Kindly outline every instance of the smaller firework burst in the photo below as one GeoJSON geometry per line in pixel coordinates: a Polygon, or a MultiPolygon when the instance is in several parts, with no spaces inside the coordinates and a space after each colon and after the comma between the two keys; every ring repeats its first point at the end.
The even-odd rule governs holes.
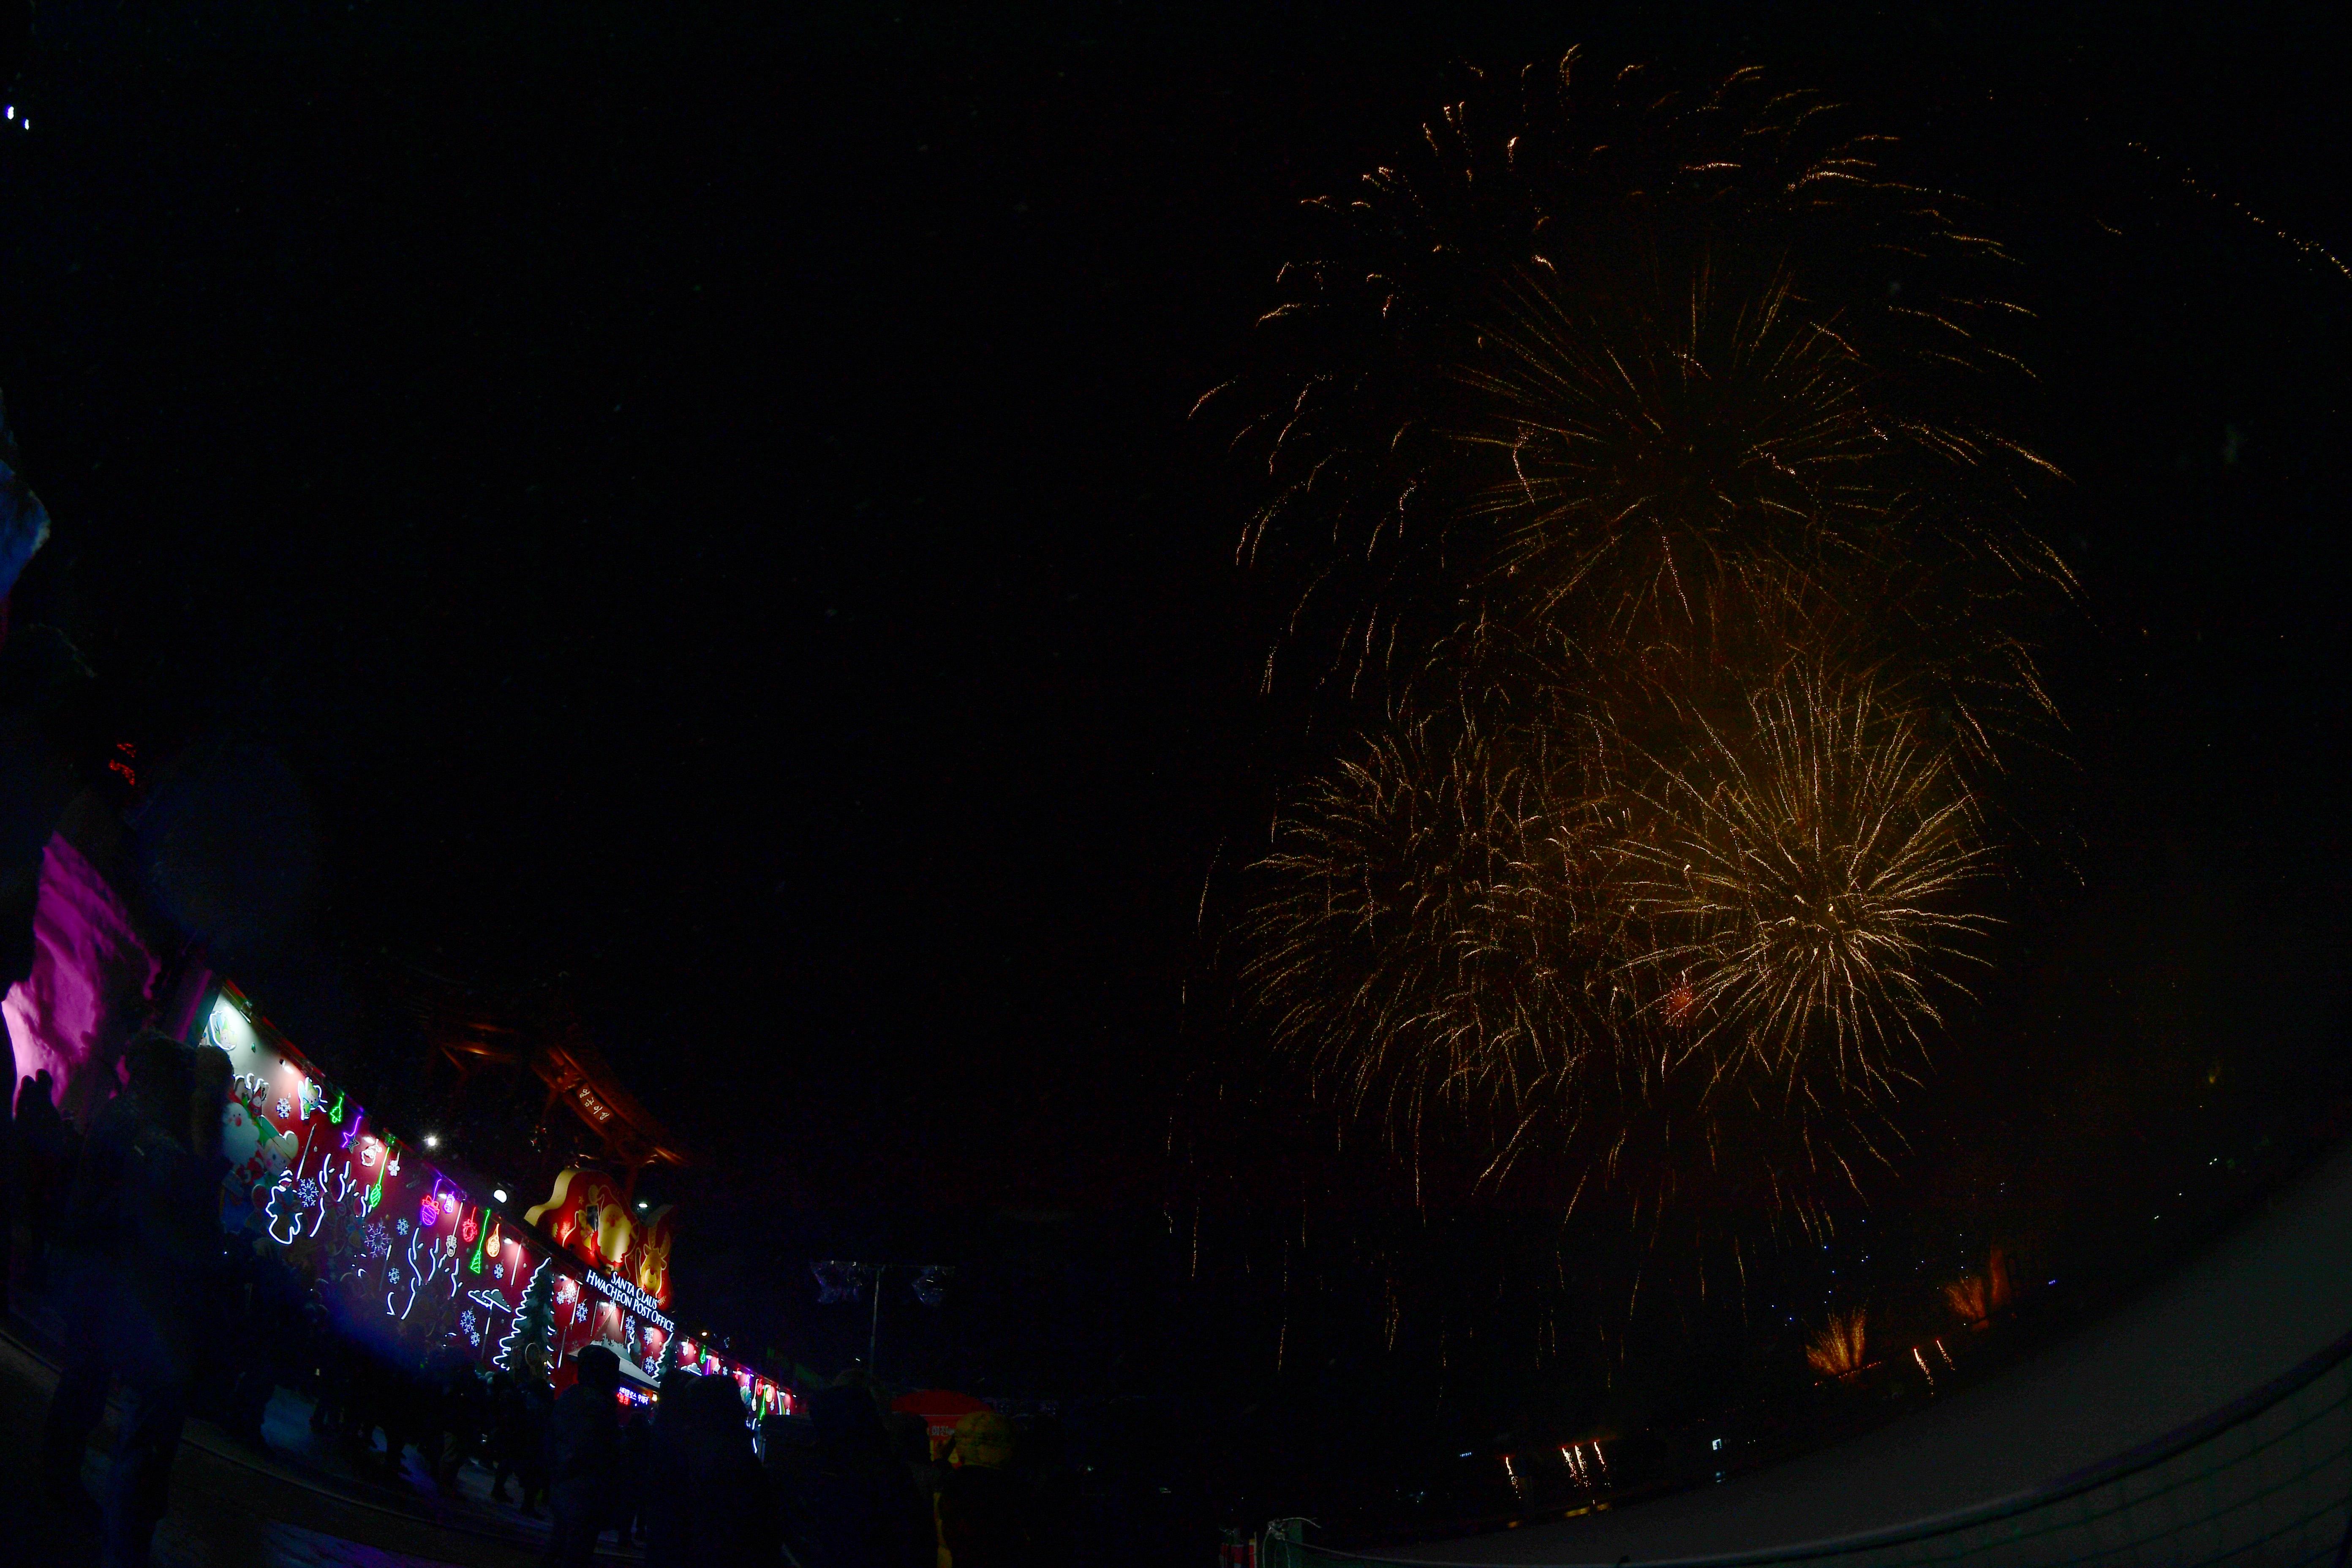
{"type": "Polygon", "coordinates": [[[1935,994],[1967,940],[1990,922],[1958,900],[1994,870],[1972,797],[1945,752],[1927,743],[1912,716],[1881,705],[1867,683],[1838,680],[1799,665],[1772,681],[1727,721],[1691,714],[1696,744],[1664,755],[1642,754],[1648,770],[1625,845],[1624,898],[1651,944],[1625,967],[1686,1050],[1706,1050],[1728,1070],[1753,1064],[1785,1084],[1819,1074],[1844,1092],[1870,1095],[1906,1073],[1890,1047],[1918,1045],[1923,1025],[1939,1022],[1935,994]]]}
{"type": "Polygon", "coordinates": [[[1385,1121],[1401,1142],[1412,1142],[1433,1110],[1490,1115],[1507,1128],[1576,1071],[1592,1047],[1585,989],[1600,972],[1590,800],[1573,789],[1539,737],[1506,744],[1455,713],[1398,725],[1297,797],[1278,826],[1274,850],[1253,868],[1264,891],[1244,925],[1251,952],[1243,975],[1284,1045],[1304,1059],[1316,1081],[1349,1115],[1385,1121]]]}

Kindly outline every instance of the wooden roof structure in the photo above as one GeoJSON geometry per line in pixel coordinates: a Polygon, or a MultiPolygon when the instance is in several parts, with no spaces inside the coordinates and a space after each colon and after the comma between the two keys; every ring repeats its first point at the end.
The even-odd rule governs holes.
{"type": "Polygon", "coordinates": [[[519,997],[492,997],[437,976],[412,970],[408,988],[437,1058],[457,1068],[456,1100],[478,1076],[494,1073],[513,1091],[533,1078],[546,1089],[539,1118],[550,1119],[559,1100],[595,1139],[602,1157],[625,1175],[628,1194],[633,1198],[638,1176],[650,1165],[687,1166],[698,1163],[678,1139],[625,1085],[562,999],[543,992],[519,997]]]}

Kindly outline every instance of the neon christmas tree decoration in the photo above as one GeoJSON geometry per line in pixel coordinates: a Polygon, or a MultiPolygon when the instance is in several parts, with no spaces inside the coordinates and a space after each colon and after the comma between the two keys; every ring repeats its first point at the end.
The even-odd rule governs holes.
{"type": "Polygon", "coordinates": [[[519,1378],[525,1374],[520,1363],[522,1348],[535,1342],[547,1345],[552,1331],[551,1299],[552,1295],[551,1259],[543,1259],[532,1276],[506,1337],[502,1341],[493,1364],[519,1378]]]}

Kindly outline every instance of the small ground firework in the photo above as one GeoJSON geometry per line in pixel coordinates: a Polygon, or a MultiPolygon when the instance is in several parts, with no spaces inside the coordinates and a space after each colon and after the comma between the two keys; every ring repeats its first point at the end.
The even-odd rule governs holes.
{"type": "Polygon", "coordinates": [[[2007,1263],[2001,1249],[1997,1247],[1991,1249],[1984,1274],[1970,1274],[1944,1286],[1947,1304],[1962,1321],[1972,1326],[1981,1324],[2010,1305],[2012,1294],[2007,1263]]]}
{"type": "Polygon", "coordinates": [[[1807,1348],[1807,1360],[1816,1373],[1825,1378],[1845,1377],[1862,1370],[1866,1364],[1866,1312],[1858,1310],[1832,1314],[1807,1348]]]}

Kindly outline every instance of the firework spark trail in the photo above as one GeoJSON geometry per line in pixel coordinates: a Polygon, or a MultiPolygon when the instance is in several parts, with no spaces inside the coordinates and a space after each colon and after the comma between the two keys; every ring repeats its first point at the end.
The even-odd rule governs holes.
{"type": "Polygon", "coordinates": [[[2340,276],[2352,281],[2352,268],[2323,244],[2291,233],[2236,199],[2224,195],[2200,181],[2190,171],[2169,167],[2166,159],[2144,143],[2134,141],[2125,144],[2147,158],[2152,164],[2171,175],[2182,187],[2217,205],[2230,209],[2252,226],[2300,253],[2305,258],[2324,263],[2340,276]]]}

